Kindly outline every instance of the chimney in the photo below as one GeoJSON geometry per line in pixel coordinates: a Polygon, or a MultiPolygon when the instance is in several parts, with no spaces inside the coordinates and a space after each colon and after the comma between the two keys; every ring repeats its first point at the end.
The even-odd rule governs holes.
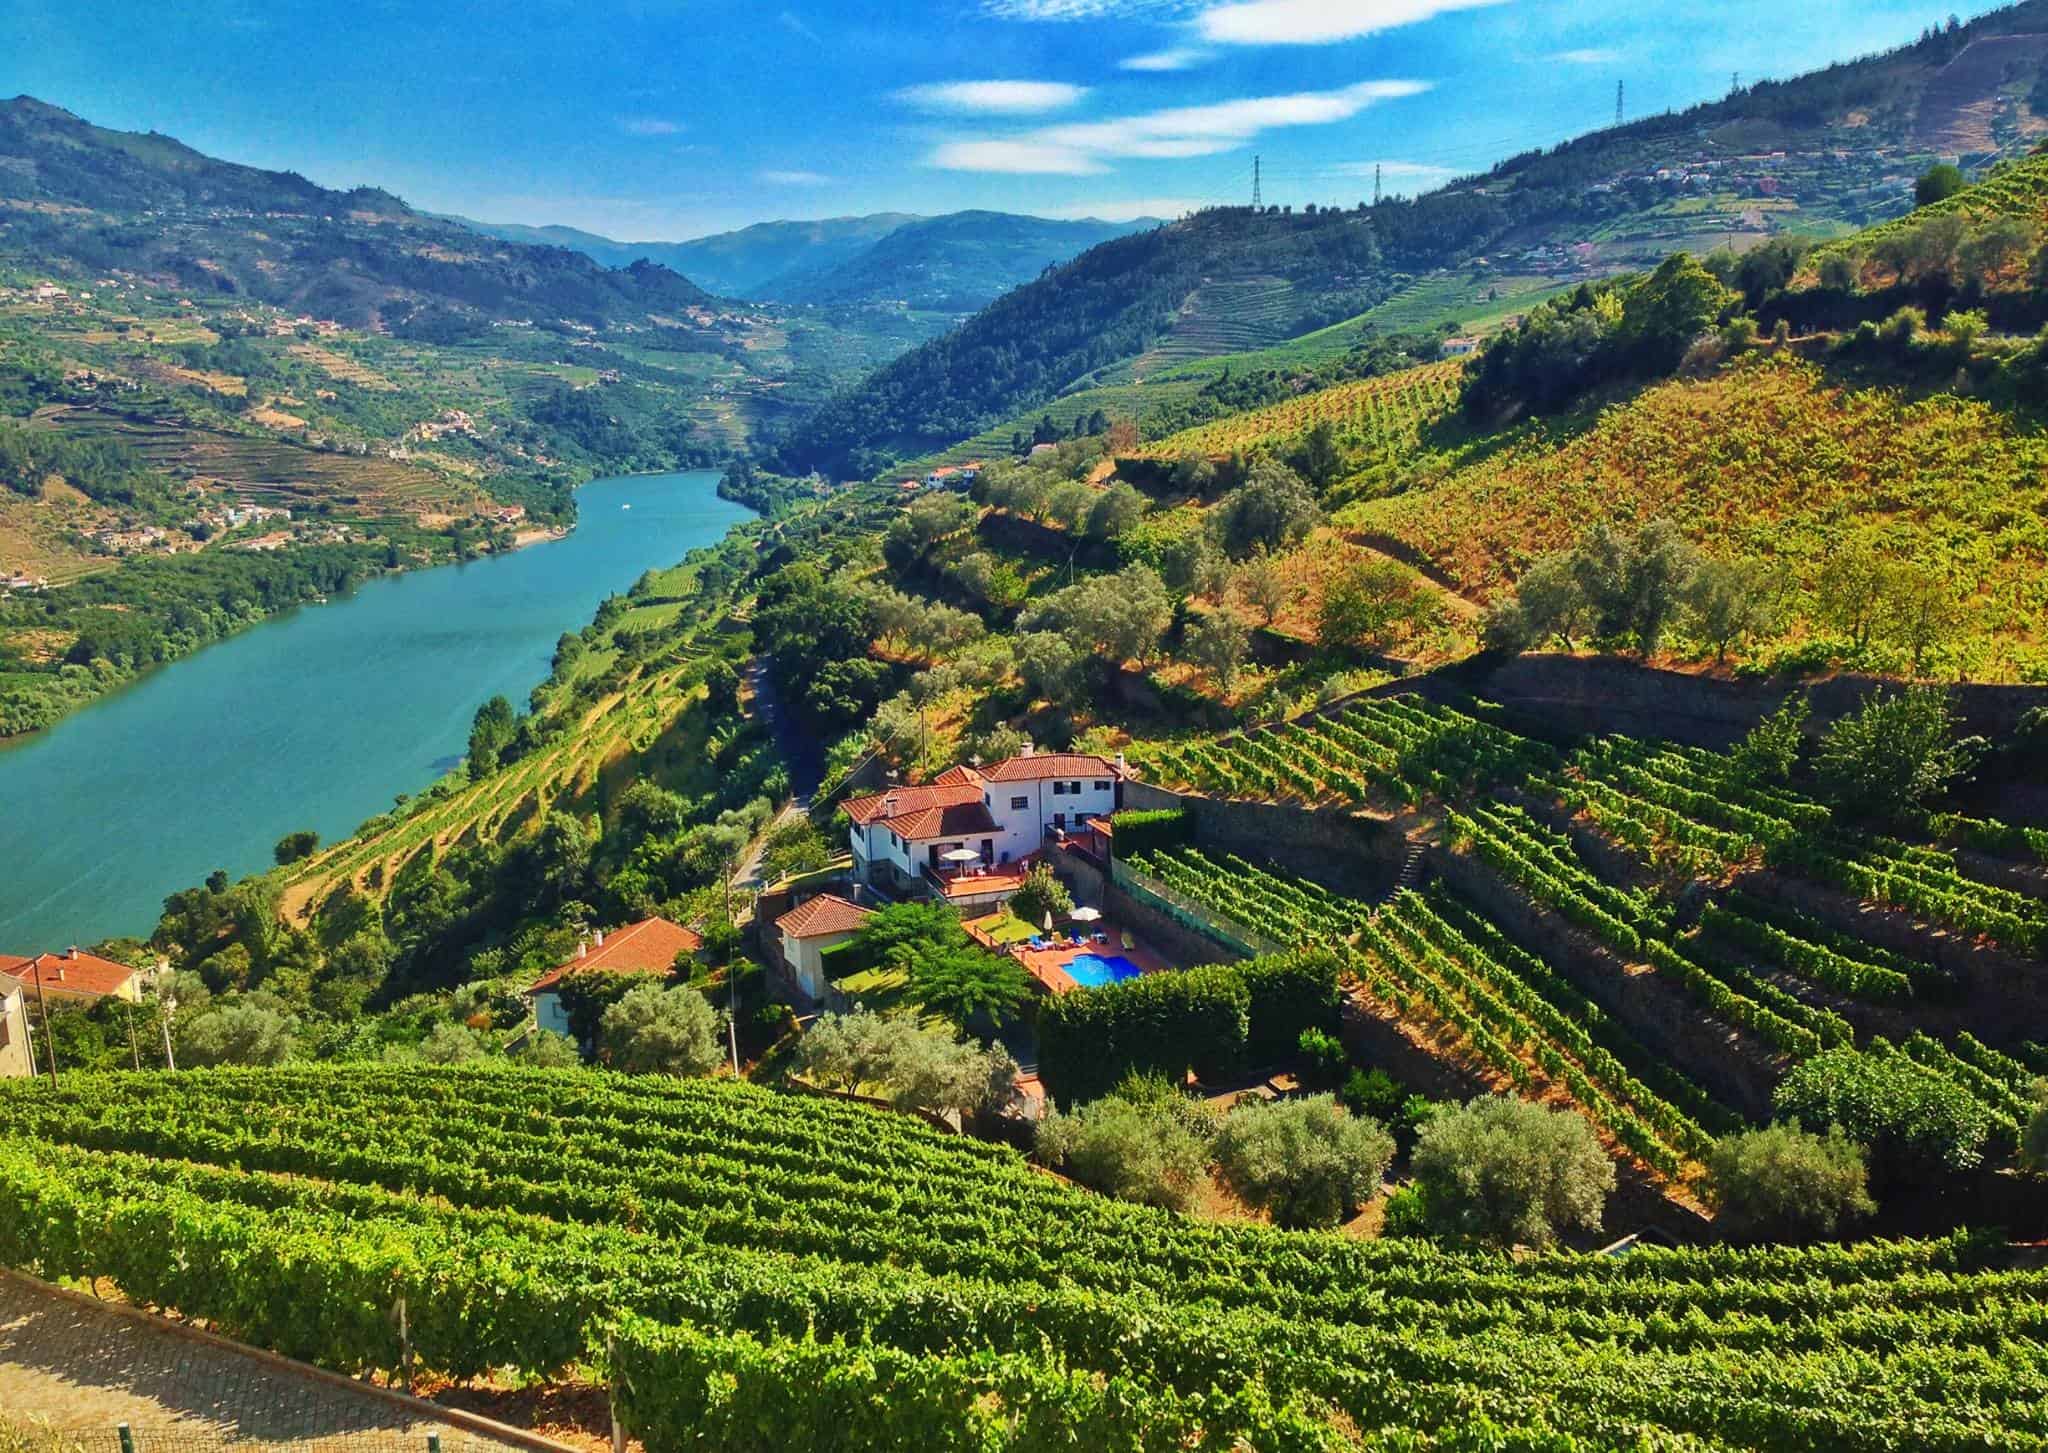
{"type": "Polygon", "coordinates": [[[897,811],[899,799],[897,795],[893,792],[884,797],[884,804],[885,814],[890,817],[894,817],[897,811]]]}
{"type": "Polygon", "coordinates": [[[1121,775],[1127,771],[1126,753],[1119,749],[1115,759],[1115,765],[1117,772],[1121,775]]]}
{"type": "Polygon", "coordinates": [[[66,951],[64,957],[68,960],[76,960],[79,955],[79,950],[76,945],[72,945],[66,951]]]}
{"type": "Polygon", "coordinates": [[[1021,755],[1026,758],[1032,758],[1035,754],[1035,745],[1027,738],[1024,744],[1021,755]]]}
{"type": "Polygon", "coordinates": [[[595,931],[595,945],[601,947],[605,941],[605,931],[601,928],[595,931]]]}

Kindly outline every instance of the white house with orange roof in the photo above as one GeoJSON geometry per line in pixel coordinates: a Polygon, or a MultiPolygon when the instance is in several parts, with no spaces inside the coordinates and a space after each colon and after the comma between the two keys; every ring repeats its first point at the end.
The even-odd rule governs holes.
{"type": "Polygon", "coordinates": [[[852,938],[872,915],[872,911],[833,893],[821,893],[804,901],[774,920],[776,953],[797,987],[813,1001],[824,998],[826,979],[822,957],[823,951],[852,938]]]}
{"type": "Polygon", "coordinates": [[[0,973],[24,985],[33,1003],[38,998],[50,1005],[89,1005],[110,996],[137,1003],[159,974],[160,968],[139,969],[74,947],[24,958],[0,953],[0,973]]]}
{"type": "Polygon", "coordinates": [[[598,930],[593,937],[580,942],[575,957],[539,978],[523,992],[533,1002],[538,1028],[566,1035],[572,1034],[560,987],[565,977],[587,971],[646,975],[659,981],[674,973],[679,955],[696,953],[703,943],[698,933],[656,916],[610,932],[598,930]]]}
{"type": "Polygon", "coordinates": [[[1000,868],[1036,855],[1062,829],[1078,829],[1091,817],[1106,817],[1115,812],[1125,765],[1091,753],[1039,753],[1028,745],[1023,754],[983,767],[956,765],[924,785],[895,788],[846,802],[855,880],[878,888],[903,890],[932,881],[959,860],[947,855],[969,853],[983,868],[1000,868]]]}

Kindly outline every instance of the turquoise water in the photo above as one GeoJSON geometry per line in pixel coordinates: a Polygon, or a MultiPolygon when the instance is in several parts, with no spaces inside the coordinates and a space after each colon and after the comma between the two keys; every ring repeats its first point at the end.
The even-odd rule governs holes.
{"type": "Polygon", "coordinates": [[[1136,963],[1121,955],[1102,956],[1082,953],[1062,966],[1065,973],[1079,986],[1096,987],[1133,978],[1139,977],[1142,971],[1136,963]]]}
{"type": "Polygon", "coordinates": [[[462,755],[476,706],[500,692],[519,707],[546,674],[558,636],[588,623],[602,598],[626,590],[646,570],[675,564],[691,549],[715,542],[750,513],[715,494],[716,471],[597,480],[579,492],[579,525],[570,536],[505,555],[368,582],[349,597],[291,612],[172,664],[18,745],[0,749],[0,952],[23,953],[153,930],[164,897],[223,867],[236,878],[270,865],[272,845],[289,831],[311,827],[329,842],[435,780],[462,755]]]}

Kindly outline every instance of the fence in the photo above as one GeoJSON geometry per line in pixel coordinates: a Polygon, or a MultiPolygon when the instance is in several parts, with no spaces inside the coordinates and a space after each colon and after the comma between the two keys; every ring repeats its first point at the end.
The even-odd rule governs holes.
{"type": "Polygon", "coordinates": [[[188,1424],[59,1427],[40,1420],[0,1417],[0,1453],[504,1453],[505,1445],[454,1431],[409,1432],[398,1429],[366,1429],[297,1438],[266,1437],[244,1434],[225,1427],[207,1427],[188,1424]]]}
{"type": "Polygon", "coordinates": [[[1249,958],[1288,951],[1288,947],[1232,920],[1228,930],[1219,923],[1213,911],[1198,904],[1156,879],[1132,869],[1122,859],[1112,859],[1112,880],[1128,895],[1183,928],[1243,957],[1249,958]]]}

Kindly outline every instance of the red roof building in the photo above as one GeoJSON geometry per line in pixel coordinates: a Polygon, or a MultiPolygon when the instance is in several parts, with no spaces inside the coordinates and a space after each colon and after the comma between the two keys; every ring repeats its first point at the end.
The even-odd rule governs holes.
{"type": "Polygon", "coordinates": [[[39,991],[51,1003],[91,1003],[112,995],[134,1003],[153,980],[157,971],[134,968],[72,947],[60,952],[49,952],[26,958],[0,953],[0,972],[22,983],[32,997],[39,991]]]}
{"type": "Polygon", "coordinates": [[[598,931],[593,939],[580,945],[576,957],[542,976],[524,991],[530,996],[548,993],[567,974],[588,970],[666,975],[673,971],[679,954],[696,952],[703,945],[699,934],[656,916],[611,932],[598,931]]]}

